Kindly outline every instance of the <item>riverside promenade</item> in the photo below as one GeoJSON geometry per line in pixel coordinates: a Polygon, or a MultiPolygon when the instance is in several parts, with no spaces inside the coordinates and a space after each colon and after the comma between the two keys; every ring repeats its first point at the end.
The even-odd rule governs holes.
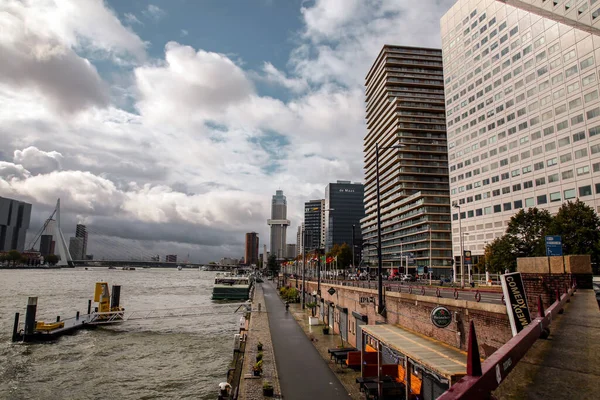
{"type": "Polygon", "coordinates": [[[286,312],[284,305],[272,283],[268,282],[263,284],[265,304],[268,311],[270,331],[279,377],[282,397],[287,400],[298,400],[315,399],[332,400],[341,399],[348,400],[350,397],[344,387],[298,324],[291,312],[286,312]]]}
{"type": "Polygon", "coordinates": [[[268,308],[265,305],[265,301],[263,289],[263,284],[256,284],[252,304],[252,313],[248,329],[242,372],[238,394],[238,399],[243,400],[259,400],[267,398],[263,396],[263,383],[268,382],[273,385],[275,398],[280,398],[281,392],[279,383],[276,363],[269,324],[268,308]],[[255,363],[256,357],[258,353],[257,346],[259,342],[263,344],[263,372],[261,377],[254,377],[252,369],[255,363]]]}

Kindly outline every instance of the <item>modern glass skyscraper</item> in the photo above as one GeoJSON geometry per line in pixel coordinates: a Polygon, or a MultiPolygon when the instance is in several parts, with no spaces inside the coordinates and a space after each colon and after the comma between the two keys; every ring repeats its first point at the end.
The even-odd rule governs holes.
{"type": "Polygon", "coordinates": [[[459,221],[463,230],[465,250],[481,255],[486,244],[503,235],[509,220],[518,210],[535,206],[555,213],[563,202],[578,198],[598,211],[600,207],[600,108],[599,93],[600,27],[600,5],[594,1],[555,1],[533,0],[526,1],[460,0],[441,19],[447,116],[451,198],[457,205],[452,214],[454,254],[459,256],[459,221]]]}
{"type": "MultiPolygon", "coordinates": [[[[365,216],[363,203],[364,193],[364,185],[361,183],[354,183],[338,180],[337,182],[328,184],[325,191],[325,213],[326,251],[330,251],[334,244],[340,245],[345,244],[352,246],[352,226],[360,226],[360,220],[365,216]]],[[[359,229],[355,229],[355,243],[360,243],[362,236],[359,229]]]]}
{"type": "Polygon", "coordinates": [[[5,251],[16,250],[22,253],[25,249],[25,242],[26,232],[29,226],[31,213],[31,204],[7,198],[0,197],[0,251],[5,251]]]}
{"type": "MultiPolygon", "coordinates": [[[[361,221],[363,240],[377,246],[377,184],[376,147],[379,146],[379,176],[382,254],[384,267],[400,267],[401,255],[405,255],[402,265],[406,265],[406,256],[411,255],[410,273],[425,272],[425,268],[433,267],[435,275],[449,275],[451,271],[451,257],[450,206],[442,62],[441,50],[433,49],[385,45],[366,76],[366,111],[368,132],[364,139],[365,189],[364,196],[365,216],[361,221]]],[[[364,247],[364,254],[372,263],[377,261],[377,247],[364,247]]]]}
{"type": "Polygon", "coordinates": [[[86,226],[82,224],[77,224],[76,227],[76,233],[75,237],[78,238],[82,238],[81,256],[81,260],[85,259],[87,254],[88,234],[86,226]]]}
{"type": "Polygon", "coordinates": [[[304,221],[306,240],[305,247],[308,252],[316,249],[325,249],[325,199],[320,199],[318,200],[311,200],[305,203],[304,221]]]}
{"type": "Polygon", "coordinates": [[[287,201],[282,190],[277,190],[275,195],[272,197],[271,212],[271,218],[267,222],[271,228],[270,237],[270,254],[275,255],[277,259],[284,259],[286,256],[286,232],[287,228],[290,224],[290,222],[287,218],[287,201]]]}

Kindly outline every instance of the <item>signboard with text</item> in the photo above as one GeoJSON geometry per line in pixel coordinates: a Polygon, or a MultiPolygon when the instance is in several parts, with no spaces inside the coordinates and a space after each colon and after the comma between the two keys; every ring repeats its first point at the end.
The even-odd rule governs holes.
{"type": "Polygon", "coordinates": [[[527,302],[526,295],[522,278],[519,272],[512,273],[501,275],[501,283],[510,324],[513,336],[517,335],[522,330],[531,323],[531,318],[527,302]]]}
{"type": "Polygon", "coordinates": [[[549,256],[561,256],[563,255],[562,248],[562,237],[560,236],[546,236],[545,238],[546,250],[546,255],[549,256]]]}
{"type": "Polygon", "coordinates": [[[452,320],[452,315],[446,307],[438,306],[432,310],[431,315],[431,321],[433,325],[439,328],[445,328],[451,324],[452,320]]]}

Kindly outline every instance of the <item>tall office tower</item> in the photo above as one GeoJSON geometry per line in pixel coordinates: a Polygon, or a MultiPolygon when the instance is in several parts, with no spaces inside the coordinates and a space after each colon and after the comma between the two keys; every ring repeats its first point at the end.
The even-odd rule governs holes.
{"type": "Polygon", "coordinates": [[[258,265],[258,260],[259,238],[257,232],[246,233],[245,242],[246,240],[245,247],[245,264],[250,265],[255,264],[253,265],[258,265]]]}
{"type": "MultiPolygon", "coordinates": [[[[325,209],[326,251],[330,251],[335,244],[352,246],[352,226],[360,227],[360,221],[365,215],[363,200],[364,194],[364,185],[360,183],[353,183],[339,180],[335,183],[331,183],[326,186],[325,193],[325,209]]],[[[361,240],[362,236],[359,229],[355,229],[355,236],[354,241],[361,240]]]]}
{"type": "Polygon", "coordinates": [[[85,257],[87,253],[88,235],[86,226],[81,224],[77,224],[76,227],[76,233],[75,237],[83,239],[82,240],[82,260],[86,258],[85,257]]]}
{"type": "Polygon", "coordinates": [[[555,213],[565,201],[578,198],[600,212],[600,110],[597,56],[600,61],[600,4],[592,5],[596,1],[505,1],[484,0],[479,2],[459,0],[441,20],[446,95],[451,198],[457,206],[453,211],[453,250],[456,257],[460,255],[459,227],[462,228],[464,247],[475,255],[482,255],[486,244],[503,235],[510,218],[522,208],[537,207],[555,213]]]}
{"type": "Polygon", "coordinates": [[[325,249],[325,199],[320,199],[318,200],[311,200],[305,203],[304,222],[306,241],[305,247],[307,251],[311,251],[315,249],[325,249]]]}
{"type": "Polygon", "coordinates": [[[290,224],[290,221],[286,219],[287,217],[287,202],[282,190],[277,190],[275,195],[272,197],[271,212],[271,218],[267,222],[271,228],[270,237],[270,254],[275,256],[278,259],[284,259],[286,255],[286,232],[287,228],[290,224]]]}
{"type": "Polygon", "coordinates": [[[84,245],[84,241],[82,237],[72,237],[70,238],[69,247],[69,253],[70,253],[73,260],[84,260],[85,258],[85,254],[83,250],[84,245]]]}
{"type": "Polygon", "coordinates": [[[304,223],[303,223],[299,226],[298,227],[296,237],[296,252],[297,256],[298,256],[302,255],[304,242],[304,236],[303,238],[304,228],[304,223]]]}
{"type": "Polygon", "coordinates": [[[294,259],[296,256],[296,244],[286,244],[286,258],[290,259],[294,259]]]}
{"type": "Polygon", "coordinates": [[[0,197],[0,251],[5,251],[16,250],[22,253],[25,249],[25,242],[26,232],[29,227],[31,212],[31,204],[7,198],[0,197]]]}
{"type": "MultiPolygon", "coordinates": [[[[365,215],[361,222],[363,240],[375,246],[378,240],[377,215],[377,190],[378,184],[381,219],[381,241],[383,265],[398,268],[401,262],[406,268],[407,257],[412,254],[409,273],[425,272],[425,267],[433,267],[434,275],[449,275],[451,271],[451,257],[450,206],[443,82],[441,50],[435,49],[385,45],[366,76],[366,102],[367,134],[364,139],[365,189],[364,197],[365,215]]],[[[377,261],[377,247],[369,246],[362,250],[372,263],[377,261]]]]}
{"type": "Polygon", "coordinates": [[[44,234],[40,236],[40,247],[39,249],[41,256],[46,256],[52,254],[54,254],[55,243],[53,240],[53,236],[50,234],[44,234]]]}

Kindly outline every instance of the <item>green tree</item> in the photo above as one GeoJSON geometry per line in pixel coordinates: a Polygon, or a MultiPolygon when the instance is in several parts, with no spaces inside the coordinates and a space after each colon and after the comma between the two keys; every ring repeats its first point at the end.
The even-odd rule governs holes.
{"type": "Polygon", "coordinates": [[[54,265],[59,262],[58,256],[57,256],[53,254],[50,254],[46,256],[45,255],[44,260],[50,265],[54,265]]]}
{"type": "Polygon", "coordinates": [[[517,212],[510,220],[506,232],[508,242],[503,244],[509,244],[513,247],[510,253],[517,257],[528,257],[545,256],[545,236],[549,230],[552,219],[551,214],[546,210],[541,210],[535,208],[530,208],[526,211],[522,209],[517,212]]]}
{"type": "Polygon", "coordinates": [[[488,263],[488,270],[493,273],[504,273],[507,268],[511,272],[516,270],[516,262],[517,256],[515,252],[516,247],[513,241],[514,239],[508,235],[504,235],[501,237],[496,239],[485,247],[485,252],[488,263]]]}
{"type": "Polygon", "coordinates": [[[276,256],[272,254],[268,257],[267,268],[270,271],[274,274],[278,272],[279,269],[279,265],[277,263],[276,256]]]}
{"type": "Polygon", "coordinates": [[[337,261],[338,269],[344,269],[348,267],[351,263],[352,259],[352,252],[351,247],[347,244],[345,243],[340,246],[339,254],[338,252],[337,257],[337,261]]]}
{"type": "Polygon", "coordinates": [[[21,254],[19,251],[15,250],[10,250],[8,253],[8,258],[7,256],[8,261],[13,261],[13,266],[16,266],[17,261],[20,261],[21,259],[21,254]]]}
{"type": "Polygon", "coordinates": [[[562,205],[552,222],[549,231],[550,235],[562,235],[563,254],[590,254],[592,257],[592,261],[597,262],[600,255],[600,219],[594,210],[578,199],[574,202],[568,201],[562,205]]]}

